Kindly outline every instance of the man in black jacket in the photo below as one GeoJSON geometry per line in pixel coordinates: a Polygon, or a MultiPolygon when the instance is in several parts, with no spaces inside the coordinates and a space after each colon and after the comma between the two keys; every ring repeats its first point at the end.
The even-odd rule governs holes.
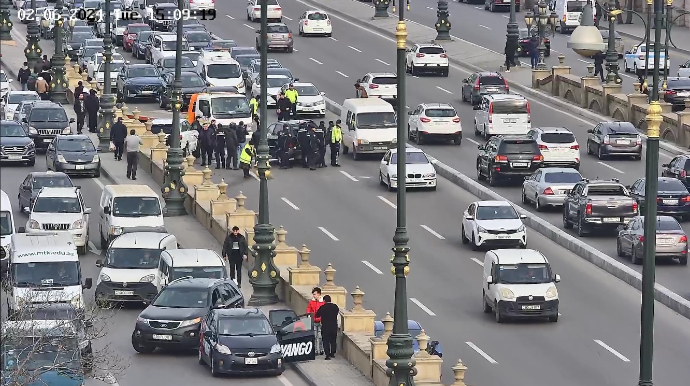
{"type": "Polygon", "coordinates": [[[337,345],[336,341],[337,339],[338,327],[339,307],[335,304],[331,302],[331,298],[328,294],[323,297],[324,304],[315,312],[315,318],[320,318],[321,322],[321,332],[325,356],[325,360],[329,360],[335,356],[337,345]]]}
{"type": "Polygon", "coordinates": [[[311,170],[315,170],[319,159],[319,152],[320,154],[319,147],[320,145],[318,137],[315,131],[315,127],[311,126],[309,129],[308,140],[309,148],[310,152],[308,154],[308,165],[311,170]]]}
{"type": "Polygon", "coordinates": [[[237,125],[236,129],[237,145],[236,156],[239,163],[241,153],[245,146],[247,141],[247,137],[249,134],[247,129],[243,121],[240,121],[237,125]]]}
{"type": "Polygon", "coordinates": [[[600,76],[601,82],[605,82],[603,64],[606,57],[606,56],[603,52],[599,52],[594,55],[594,67],[595,69],[594,74],[595,78],[598,74],[600,76]]]}
{"type": "Polygon", "coordinates": [[[237,152],[237,148],[238,144],[237,139],[236,125],[232,122],[226,130],[225,128],[225,145],[227,154],[227,158],[225,164],[225,169],[233,169],[237,170],[238,166],[237,152]]]}
{"type": "Polygon", "coordinates": [[[85,102],[88,118],[88,124],[89,132],[97,133],[98,116],[98,112],[100,107],[100,102],[96,90],[91,89],[89,95],[85,98],[85,102]]]}
{"type": "Polygon", "coordinates": [[[110,139],[115,146],[115,150],[114,155],[116,160],[121,161],[124,150],[124,142],[127,135],[127,130],[126,126],[122,123],[122,119],[120,117],[115,124],[111,127],[110,135],[110,139]]]}
{"type": "Polygon", "coordinates": [[[317,150],[318,154],[317,157],[316,164],[318,168],[322,168],[327,167],[325,161],[326,143],[325,128],[324,123],[325,122],[321,121],[319,126],[315,128],[315,132],[317,139],[317,150]]]}
{"type": "Polygon", "coordinates": [[[301,161],[303,168],[308,168],[308,159],[311,152],[309,146],[309,135],[306,123],[300,123],[297,133],[297,141],[299,145],[301,154],[301,161]]]}
{"type": "Polygon", "coordinates": [[[241,280],[242,264],[244,260],[247,260],[248,245],[245,237],[239,233],[239,227],[233,226],[231,233],[227,235],[224,241],[221,255],[230,266],[230,276],[237,284],[241,289],[241,280]]]}
{"type": "Polygon", "coordinates": [[[292,138],[288,124],[284,124],[282,130],[279,135],[277,142],[276,154],[279,160],[280,165],[280,169],[288,169],[290,166],[289,158],[290,160],[290,147],[292,138]]]}
{"type": "Polygon", "coordinates": [[[83,127],[85,122],[87,112],[86,107],[86,103],[84,99],[84,93],[76,95],[76,99],[74,103],[74,110],[77,116],[77,133],[82,134],[83,127]]]}
{"type": "Polygon", "coordinates": [[[207,124],[202,126],[202,130],[199,134],[199,143],[201,154],[201,166],[211,165],[213,157],[214,145],[214,136],[215,134],[213,128],[207,124]]]}
{"type": "MultiPolygon", "coordinates": [[[[215,149],[216,165],[216,169],[226,168],[226,159],[225,155],[226,145],[226,132],[224,128],[220,124],[217,126],[215,126],[215,149]]],[[[215,121],[216,120],[212,121],[212,125],[215,125],[215,121]]]]}
{"type": "Polygon", "coordinates": [[[283,121],[290,120],[290,116],[292,107],[292,104],[288,98],[286,97],[284,92],[281,93],[277,102],[278,116],[278,121],[283,121]]]}
{"type": "Polygon", "coordinates": [[[23,67],[19,70],[17,79],[18,81],[22,86],[22,91],[26,91],[28,89],[27,84],[29,79],[31,75],[31,70],[29,69],[28,62],[24,62],[24,63],[23,67]]]}

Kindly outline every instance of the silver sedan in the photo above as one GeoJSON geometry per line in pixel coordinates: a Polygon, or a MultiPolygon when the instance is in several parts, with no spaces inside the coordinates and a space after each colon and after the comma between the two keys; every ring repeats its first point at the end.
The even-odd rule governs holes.
{"type": "MultiPolygon", "coordinates": [[[[687,265],[688,257],[688,245],[687,236],[681,226],[676,219],[670,216],[657,216],[656,233],[655,259],[678,259],[681,265],[687,265]]],[[[622,257],[629,256],[634,264],[642,264],[644,253],[644,216],[637,216],[630,221],[619,233],[617,237],[617,256],[622,257]]]]}
{"type": "Polygon", "coordinates": [[[541,168],[524,179],[522,191],[522,202],[525,204],[534,204],[537,211],[541,211],[546,207],[551,207],[562,206],[569,191],[573,188],[575,184],[583,179],[581,175],[576,169],[568,168],[550,167],[552,168],[541,168]]]}

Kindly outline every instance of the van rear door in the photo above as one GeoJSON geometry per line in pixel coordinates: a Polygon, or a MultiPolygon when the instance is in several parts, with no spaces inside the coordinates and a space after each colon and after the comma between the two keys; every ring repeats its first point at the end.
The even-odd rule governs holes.
{"type": "Polygon", "coordinates": [[[492,123],[493,128],[492,133],[497,135],[504,134],[526,134],[531,128],[531,124],[529,102],[524,99],[511,99],[509,100],[496,100],[492,101],[489,110],[489,119],[492,123]]]}

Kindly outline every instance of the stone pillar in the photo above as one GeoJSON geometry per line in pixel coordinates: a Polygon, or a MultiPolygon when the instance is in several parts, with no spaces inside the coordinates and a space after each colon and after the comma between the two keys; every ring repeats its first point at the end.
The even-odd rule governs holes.
{"type": "Polygon", "coordinates": [[[551,70],[547,68],[542,69],[538,68],[536,69],[532,69],[532,74],[531,72],[532,78],[532,88],[536,89],[540,89],[539,81],[551,75],[551,70]]]}
{"type": "Polygon", "coordinates": [[[672,111],[672,104],[665,102],[661,101],[660,103],[662,110],[662,114],[671,113],[672,111]]]}
{"type": "Polygon", "coordinates": [[[152,121],[148,121],[144,124],[145,126],[145,132],[141,135],[140,136],[143,142],[142,147],[147,148],[153,148],[158,142],[158,137],[151,132],[152,125],[152,121]]]}
{"type": "Polygon", "coordinates": [[[289,266],[297,266],[297,258],[298,252],[297,248],[288,245],[285,243],[287,232],[282,225],[276,232],[276,240],[274,262],[276,265],[289,266]]]}
{"type": "Polygon", "coordinates": [[[158,143],[155,147],[151,148],[151,159],[152,163],[155,161],[161,161],[165,163],[167,156],[168,147],[166,143],[165,133],[162,132],[158,134],[158,143]]]}
{"type": "Polygon", "coordinates": [[[188,186],[200,185],[203,180],[203,173],[200,171],[194,168],[195,157],[189,154],[186,158],[187,164],[183,178],[184,183],[188,186]]]}
{"type": "Polygon", "coordinates": [[[452,367],[453,373],[454,371],[454,375],[455,381],[449,386],[467,386],[464,381],[465,375],[467,368],[463,363],[461,359],[458,359],[458,360],[457,364],[452,367]]]}
{"type": "MultiPolygon", "coordinates": [[[[324,268],[324,275],[326,279],[326,283],[322,286],[322,295],[330,295],[333,303],[335,303],[342,310],[346,310],[346,300],[347,290],[343,287],[335,285],[334,280],[334,276],[336,271],[330,262],[325,270],[324,268]]],[[[372,333],[373,336],[373,330],[372,333]]]]}
{"type": "Polygon", "coordinates": [[[551,93],[555,96],[560,96],[560,86],[559,75],[569,75],[571,72],[571,67],[566,65],[565,64],[565,55],[558,55],[559,64],[552,67],[552,84],[551,82],[552,88],[551,93]]]}
{"type": "Polygon", "coordinates": [[[237,201],[233,198],[229,198],[227,195],[227,189],[228,185],[222,178],[221,181],[218,185],[219,192],[219,196],[215,200],[211,200],[210,212],[211,216],[222,216],[225,221],[225,213],[230,212],[235,212],[237,205],[237,201]]]}
{"type": "Polygon", "coordinates": [[[414,380],[419,383],[430,384],[441,383],[441,371],[443,360],[439,357],[435,355],[431,355],[426,351],[430,340],[430,338],[423,329],[420,334],[415,338],[418,342],[419,351],[414,354],[416,361],[416,368],[418,372],[414,380]]]}
{"type": "MultiPolygon", "coordinates": [[[[345,333],[362,333],[373,336],[374,334],[374,323],[376,315],[373,311],[365,309],[362,304],[364,293],[358,285],[351,294],[354,305],[351,310],[345,310],[342,307],[340,312],[342,319],[342,331],[345,333]]],[[[323,291],[325,293],[326,286],[324,286],[323,291]]]]}
{"type": "Polygon", "coordinates": [[[372,367],[374,361],[379,360],[388,360],[387,349],[387,343],[388,337],[392,334],[393,326],[394,321],[389,312],[388,312],[382,320],[381,320],[384,326],[383,334],[379,337],[374,337],[370,338],[371,346],[371,351],[372,367]]]}
{"type": "Polygon", "coordinates": [[[587,66],[588,75],[581,78],[581,107],[585,108],[585,109],[589,107],[590,97],[587,91],[587,87],[599,86],[599,79],[593,76],[594,70],[594,66],[591,64],[587,66]]]}
{"type": "Polygon", "coordinates": [[[648,96],[645,94],[639,93],[639,87],[638,91],[627,95],[628,101],[628,112],[627,121],[632,122],[634,118],[634,111],[635,113],[634,106],[637,105],[644,105],[648,104],[648,96]]]}
{"type": "Polygon", "coordinates": [[[622,93],[622,84],[602,84],[603,91],[602,102],[602,113],[608,116],[611,115],[609,99],[608,96],[614,94],[618,94],[622,93]]]}
{"type": "Polygon", "coordinates": [[[209,201],[217,199],[219,195],[219,190],[218,186],[214,184],[211,178],[212,172],[207,166],[202,172],[203,174],[203,180],[201,185],[195,185],[195,201],[198,202],[209,201]]]}
{"type": "Polygon", "coordinates": [[[300,251],[299,250],[300,259],[296,267],[292,266],[288,267],[287,270],[289,274],[289,284],[295,286],[310,286],[314,287],[320,285],[320,276],[322,271],[319,267],[311,265],[309,262],[310,251],[304,243],[300,251]]]}
{"type": "Polygon", "coordinates": [[[128,125],[128,129],[134,129],[137,135],[141,136],[147,132],[147,128],[144,123],[143,123],[139,120],[140,118],[140,112],[137,107],[133,112],[133,117],[131,121],[128,125]]]}
{"type": "MultiPolygon", "coordinates": [[[[237,202],[237,208],[234,213],[226,212],[226,223],[229,230],[234,226],[238,226],[241,233],[243,229],[252,229],[256,223],[256,215],[254,211],[246,209],[245,204],[247,196],[246,198],[241,191],[235,198],[237,202]]],[[[246,238],[250,248],[253,244],[253,238],[246,238]]]]}

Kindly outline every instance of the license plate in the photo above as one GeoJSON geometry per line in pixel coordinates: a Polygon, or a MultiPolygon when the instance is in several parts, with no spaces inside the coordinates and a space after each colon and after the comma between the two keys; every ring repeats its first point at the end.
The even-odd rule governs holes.
{"type": "Polygon", "coordinates": [[[311,111],[314,109],[311,107],[303,107],[302,110],[305,111],[311,111]]]}
{"type": "Polygon", "coordinates": [[[515,123],[518,121],[515,119],[503,119],[503,122],[506,123],[515,123]]]}
{"type": "Polygon", "coordinates": [[[21,156],[15,155],[9,155],[8,158],[10,160],[21,160],[22,158],[21,156]]]}
{"type": "Polygon", "coordinates": [[[512,165],[514,167],[527,167],[528,165],[528,163],[524,162],[513,162],[512,165]]]}
{"type": "Polygon", "coordinates": [[[76,165],[75,168],[77,170],[82,170],[86,167],[83,165],[76,165]]]}
{"type": "Polygon", "coordinates": [[[673,239],[665,238],[657,238],[656,240],[657,244],[662,245],[671,245],[674,243],[673,239]]]}
{"type": "Polygon", "coordinates": [[[623,145],[629,145],[630,143],[630,141],[626,140],[616,140],[616,144],[623,145]]]}
{"type": "Polygon", "coordinates": [[[321,31],[324,29],[320,28],[313,28],[314,31],[321,31]]]}
{"type": "Polygon", "coordinates": [[[503,234],[499,235],[496,235],[497,239],[508,239],[511,237],[508,235],[503,234]]]}
{"type": "Polygon", "coordinates": [[[122,296],[132,296],[134,293],[134,291],[119,290],[115,290],[114,293],[115,295],[122,296]]]}
{"type": "Polygon", "coordinates": [[[568,193],[568,191],[566,190],[559,190],[559,192],[558,190],[559,194],[563,195],[568,193]]]}
{"type": "Polygon", "coordinates": [[[245,364],[248,365],[257,365],[258,363],[258,359],[256,358],[245,358],[245,364]]]}
{"type": "Polygon", "coordinates": [[[388,148],[389,147],[382,146],[378,146],[373,148],[376,150],[387,150],[388,148]]]}
{"type": "Polygon", "coordinates": [[[171,341],[172,339],[172,335],[163,335],[153,334],[152,337],[153,339],[158,340],[162,340],[171,341]]]}
{"type": "Polygon", "coordinates": [[[618,217],[605,217],[604,219],[603,217],[603,222],[610,222],[608,223],[615,222],[620,222],[620,218],[618,217]]]}
{"type": "Polygon", "coordinates": [[[662,200],[663,204],[670,205],[674,205],[678,203],[678,200],[671,200],[666,199],[662,200]]]}
{"type": "Polygon", "coordinates": [[[151,95],[155,92],[151,91],[141,91],[140,93],[144,95],[151,95]]]}
{"type": "Polygon", "coordinates": [[[45,143],[49,143],[52,142],[53,139],[51,138],[45,138],[47,139],[43,139],[44,144],[45,143]]]}
{"type": "Polygon", "coordinates": [[[523,305],[521,308],[524,310],[540,310],[541,308],[541,306],[539,305],[523,305]]]}
{"type": "Polygon", "coordinates": [[[690,96],[690,92],[684,92],[682,93],[678,93],[677,95],[681,97],[688,97],[690,96]]]}

